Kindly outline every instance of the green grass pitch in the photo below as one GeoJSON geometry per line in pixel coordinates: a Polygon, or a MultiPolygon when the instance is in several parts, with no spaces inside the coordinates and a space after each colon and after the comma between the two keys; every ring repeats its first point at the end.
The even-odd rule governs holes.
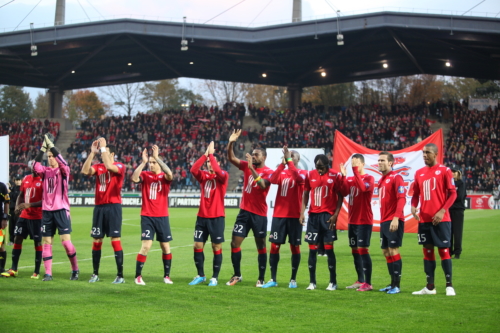
{"type": "MultiPolygon", "coordinates": [[[[390,295],[376,291],[363,293],[344,289],[356,279],[346,232],[339,233],[339,240],[335,243],[339,290],[331,292],[325,291],[328,281],[326,257],[318,257],[318,290],[308,291],[307,244],[302,244],[302,259],[298,277],[299,289],[289,289],[290,251],[288,246],[282,246],[278,277],[279,287],[267,289],[254,288],[257,277],[257,254],[253,238],[248,238],[242,245],[242,264],[243,282],[233,287],[224,285],[232,273],[229,243],[237,209],[227,209],[225,242],[223,249],[223,263],[218,286],[212,289],[205,285],[187,286],[196,274],[192,248],[194,225],[197,210],[185,208],[170,209],[170,218],[174,240],[171,244],[173,257],[171,277],[174,285],[163,284],[160,246],[155,242],[142,272],[147,286],[134,285],[135,260],[140,244],[139,208],[123,208],[122,244],[125,256],[124,268],[126,283],[122,285],[112,285],[116,270],[113,254],[109,239],[104,240],[99,283],[89,284],[88,279],[92,272],[90,231],[93,208],[72,208],[73,233],[72,238],[76,248],[80,266],[80,281],[69,281],[70,265],[60,242],[54,242],[54,281],[31,280],[34,257],[32,242],[25,240],[18,278],[0,278],[0,287],[2,298],[2,332],[146,332],[150,331],[189,332],[197,331],[210,332],[295,332],[371,332],[499,332],[497,320],[500,313],[500,286],[496,285],[499,269],[500,211],[466,211],[466,217],[462,258],[453,262],[454,283],[457,297],[446,297],[443,273],[438,261],[436,273],[437,295],[414,296],[410,293],[424,287],[423,256],[415,234],[406,234],[402,250],[403,267],[402,294],[390,295]]],[[[373,285],[377,290],[385,286],[389,280],[386,264],[379,248],[378,233],[374,233],[372,239],[373,285]]],[[[209,278],[212,268],[212,251],[208,243],[205,252],[205,272],[209,278]]],[[[12,247],[7,247],[9,267],[12,247]]],[[[270,278],[269,267],[265,279],[270,278]]]]}

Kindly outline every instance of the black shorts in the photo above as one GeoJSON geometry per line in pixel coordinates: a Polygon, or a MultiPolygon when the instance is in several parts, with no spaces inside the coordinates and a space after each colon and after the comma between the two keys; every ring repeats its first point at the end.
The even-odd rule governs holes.
{"type": "Polygon", "coordinates": [[[271,231],[269,237],[269,242],[277,244],[285,244],[287,236],[290,244],[295,245],[301,245],[302,230],[302,226],[300,223],[298,218],[285,218],[273,217],[272,222],[271,231]]]}
{"type": "Polygon", "coordinates": [[[232,236],[247,237],[250,230],[253,230],[254,236],[256,238],[265,238],[267,230],[267,217],[258,215],[242,209],[241,208],[234,225],[232,236]]]}
{"type": "Polygon", "coordinates": [[[444,248],[449,248],[451,239],[451,222],[441,222],[436,226],[433,225],[432,222],[426,222],[424,223],[419,223],[418,228],[418,239],[420,245],[431,244],[437,247],[444,248]]]}
{"type": "Polygon", "coordinates": [[[25,240],[28,236],[36,242],[41,242],[42,238],[42,219],[31,219],[19,218],[15,226],[14,235],[22,237],[25,240]]]}
{"type": "Polygon", "coordinates": [[[53,237],[56,232],[56,228],[57,228],[59,235],[70,234],[72,230],[71,227],[71,220],[69,211],[63,209],[55,211],[43,211],[42,218],[42,237],[53,237]]]}
{"type": "Polygon", "coordinates": [[[105,204],[103,205],[97,205],[94,207],[92,228],[90,234],[90,236],[94,238],[115,237],[121,237],[122,217],[122,204],[105,204]]]}
{"type": "Polygon", "coordinates": [[[348,224],[348,231],[349,247],[361,247],[366,248],[370,246],[370,241],[372,233],[373,225],[364,225],[348,224]]]}
{"type": "Polygon", "coordinates": [[[310,213],[309,216],[305,238],[305,242],[312,244],[316,244],[322,241],[325,243],[329,243],[333,242],[337,240],[337,230],[330,230],[328,221],[332,215],[326,212],[323,213],[310,213]]]}
{"type": "Polygon", "coordinates": [[[154,240],[154,236],[156,232],[156,240],[160,242],[169,242],[173,240],[170,227],[169,220],[169,216],[161,217],[157,217],[141,216],[141,240],[154,240]]]}
{"type": "Polygon", "coordinates": [[[380,230],[380,244],[382,249],[393,248],[398,248],[402,246],[402,242],[404,233],[404,221],[399,219],[398,230],[394,232],[390,232],[390,225],[393,220],[389,220],[381,223],[380,230]]]}
{"type": "Polygon", "coordinates": [[[198,216],[196,222],[195,227],[194,238],[194,242],[202,242],[204,243],[208,240],[209,234],[211,238],[211,242],[215,244],[219,244],[224,242],[225,217],[209,218],[204,218],[198,216]]]}

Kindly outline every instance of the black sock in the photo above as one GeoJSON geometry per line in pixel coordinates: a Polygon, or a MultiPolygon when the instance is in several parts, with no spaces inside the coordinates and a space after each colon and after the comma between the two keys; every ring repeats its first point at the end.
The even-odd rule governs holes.
{"type": "Polygon", "coordinates": [[[204,262],[205,258],[204,254],[203,249],[201,251],[197,252],[197,250],[195,250],[194,255],[194,259],[195,265],[197,269],[198,274],[200,277],[204,277],[205,276],[204,271],[204,262]]]}
{"type": "Polygon", "coordinates": [[[366,253],[361,255],[362,262],[364,275],[365,279],[364,279],[367,284],[371,285],[372,267],[372,263],[371,258],[369,253],[366,253]]]}
{"type": "Polygon", "coordinates": [[[137,255],[136,263],[136,267],[135,278],[142,275],[142,270],[147,258],[148,257],[140,254],[137,255]]]}
{"type": "Polygon", "coordinates": [[[326,245],[325,247],[325,253],[327,254],[328,260],[328,265],[330,276],[330,283],[337,284],[336,273],[336,257],[333,248],[331,249],[326,249],[326,245]]]}
{"type": "Polygon", "coordinates": [[[1,252],[0,253],[0,272],[3,272],[5,270],[5,266],[6,262],[7,252],[5,251],[1,252]]]}
{"type": "Polygon", "coordinates": [[[265,247],[264,249],[260,250],[259,251],[258,257],[259,275],[258,280],[264,281],[263,280],[265,279],[265,275],[267,262],[267,252],[265,247]],[[259,253],[262,252],[264,253],[259,253]]]}
{"type": "Polygon", "coordinates": [[[451,286],[452,286],[452,260],[450,259],[445,259],[441,261],[442,268],[444,272],[446,281],[446,287],[451,286]]]}
{"type": "Polygon", "coordinates": [[[309,254],[308,262],[310,277],[310,283],[316,284],[316,274],[317,254],[317,250],[310,249],[309,254]]]}
{"type": "Polygon", "coordinates": [[[101,255],[101,250],[92,250],[92,258],[93,270],[93,274],[98,275],[100,263],[101,255]]]}
{"type": "Polygon", "coordinates": [[[434,289],[434,276],[435,272],[436,264],[435,260],[424,260],[424,272],[426,273],[427,279],[427,289],[432,290],[434,289]]]}
{"type": "Polygon", "coordinates": [[[169,277],[170,275],[172,258],[172,254],[171,253],[167,254],[163,253],[162,256],[162,260],[164,268],[164,277],[169,277]]]}
{"type": "Polygon", "coordinates": [[[211,277],[218,279],[218,278],[221,268],[223,257],[222,253],[222,249],[218,251],[214,251],[213,266],[213,276],[211,277]]]}
{"type": "Polygon", "coordinates": [[[117,276],[122,277],[123,277],[123,250],[119,250],[121,251],[115,251],[115,258],[117,269],[117,276]]]}
{"type": "Polygon", "coordinates": [[[42,247],[41,245],[39,246],[35,246],[35,266],[34,273],[38,275],[40,274],[40,268],[42,261],[42,247]]]}
{"type": "Polygon", "coordinates": [[[271,279],[274,281],[276,281],[277,272],[278,264],[280,259],[280,255],[279,252],[277,253],[270,253],[270,257],[269,261],[271,273],[271,279]]]}
{"type": "Polygon", "coordinates": [[[391,285],[392,287],[396,287],[400,288],[400,284],[402,272],[402,261],[399,255],[395,256],[392,256],[397,259],[393,263],[393,271],[394,269],[393,276],[393,281],[391,285]]]}
{"type": "MultiPolygon", "coordinates": [[[[22,250],[22,248],[14,248],[12,251],[12,263],[11,268],[16,271],[17,271],[18,267],[18,264],[22,250]]],[[[16,247],[17,243],[13,246],[16,247]]]]}
{"type": "Polygon", "coordinates": [[[365,279],[363,269],[363,264],[361,256],[359,253],[352,253],[354,260],[354,264],[357,275],[358,276],[357,279],[358,282],[363,283],[365,282],[365,279]]]}
{"type": "Polygon", "coordinates": [[[234,271],[234,276],[242,277],[241,276],[241,271],[240,267],[242,256],[241,252],[241,248],[232,248],[231,251],[232,251],[231,255],[231,259],[234,271]]]}
{"type": "Polygon", "coordinates": [[[298,254],[292,254],[291,261],[292,267],[291,280],[296,280],[296,278],[301,259],[301,253],[296,253],[298,254]]]}
{"type": "MultiPolygon", "coordinates": [[[[391,288],[395,287],[394,274],[394,266],[393,262],[388,262],[387,261],[387,265],[390,277],[391,277],[391,282],[390,284],[391,288]]],[[[389,261],[389,258],[391,258],[391,256],[389,257],[386,257],[386,260],[389,261]]]]}

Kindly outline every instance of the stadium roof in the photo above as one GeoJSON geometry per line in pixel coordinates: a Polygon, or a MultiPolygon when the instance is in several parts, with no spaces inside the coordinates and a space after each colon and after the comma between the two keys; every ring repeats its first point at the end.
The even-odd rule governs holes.
{"type": "Polygon", "coordinates": [[[180,51],[183,23],[120,19],[4,33],[0,33],[0,84],[48,88],[59,87],[65,90],[106,85],[184,77],[233,81],[284,86],[291,84],[310,86],[425,73],[429,74],[472,77],[482,79],[500,79],[500,19],[492,18],[385,12],[341,17],[339,24],[346,45],[337,46],[337,18],[253,28],[247,28],[194,24],[188,24],[184,29],[189,51],[180,51]],[[31,39],[37,47],[38,56],[31,56],[31,39]]]}

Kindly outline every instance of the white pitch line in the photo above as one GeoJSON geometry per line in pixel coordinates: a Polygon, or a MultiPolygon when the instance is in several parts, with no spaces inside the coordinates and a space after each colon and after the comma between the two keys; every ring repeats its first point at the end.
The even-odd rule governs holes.
{"type": "MultiPolygon", "coordinates": [[[[173,249],[187,247],[193,247],[193,243],[188,245],[172,247],[170,248],[173,249]]],[[[88,258],[84,259],[78,259],[78,262],[89,261],[93,259],[91,258],[88,258]]],[[[51,264],[55,265],[69,263],[65,261],[63,262],[54,262],[51,264]]],[[[27,266],[19,267],[18,269],[32,268],[36,267],[34,265],[32,266],[27,266]]],[[[138,252],[132,252],[134,253],[130,253],[124,254],[124,256],[133,255],[137,255],[138,252]]],[[[152,250],[148,251],[151,252],[161,251],[161,249],[154,249],[152,250]]],[[[111,256],[106,256],[100,258],[114,258],[115,256],[113,255],[111,256]]],[[[211,242],[206,242],[209,243],[211,242]]]]}

